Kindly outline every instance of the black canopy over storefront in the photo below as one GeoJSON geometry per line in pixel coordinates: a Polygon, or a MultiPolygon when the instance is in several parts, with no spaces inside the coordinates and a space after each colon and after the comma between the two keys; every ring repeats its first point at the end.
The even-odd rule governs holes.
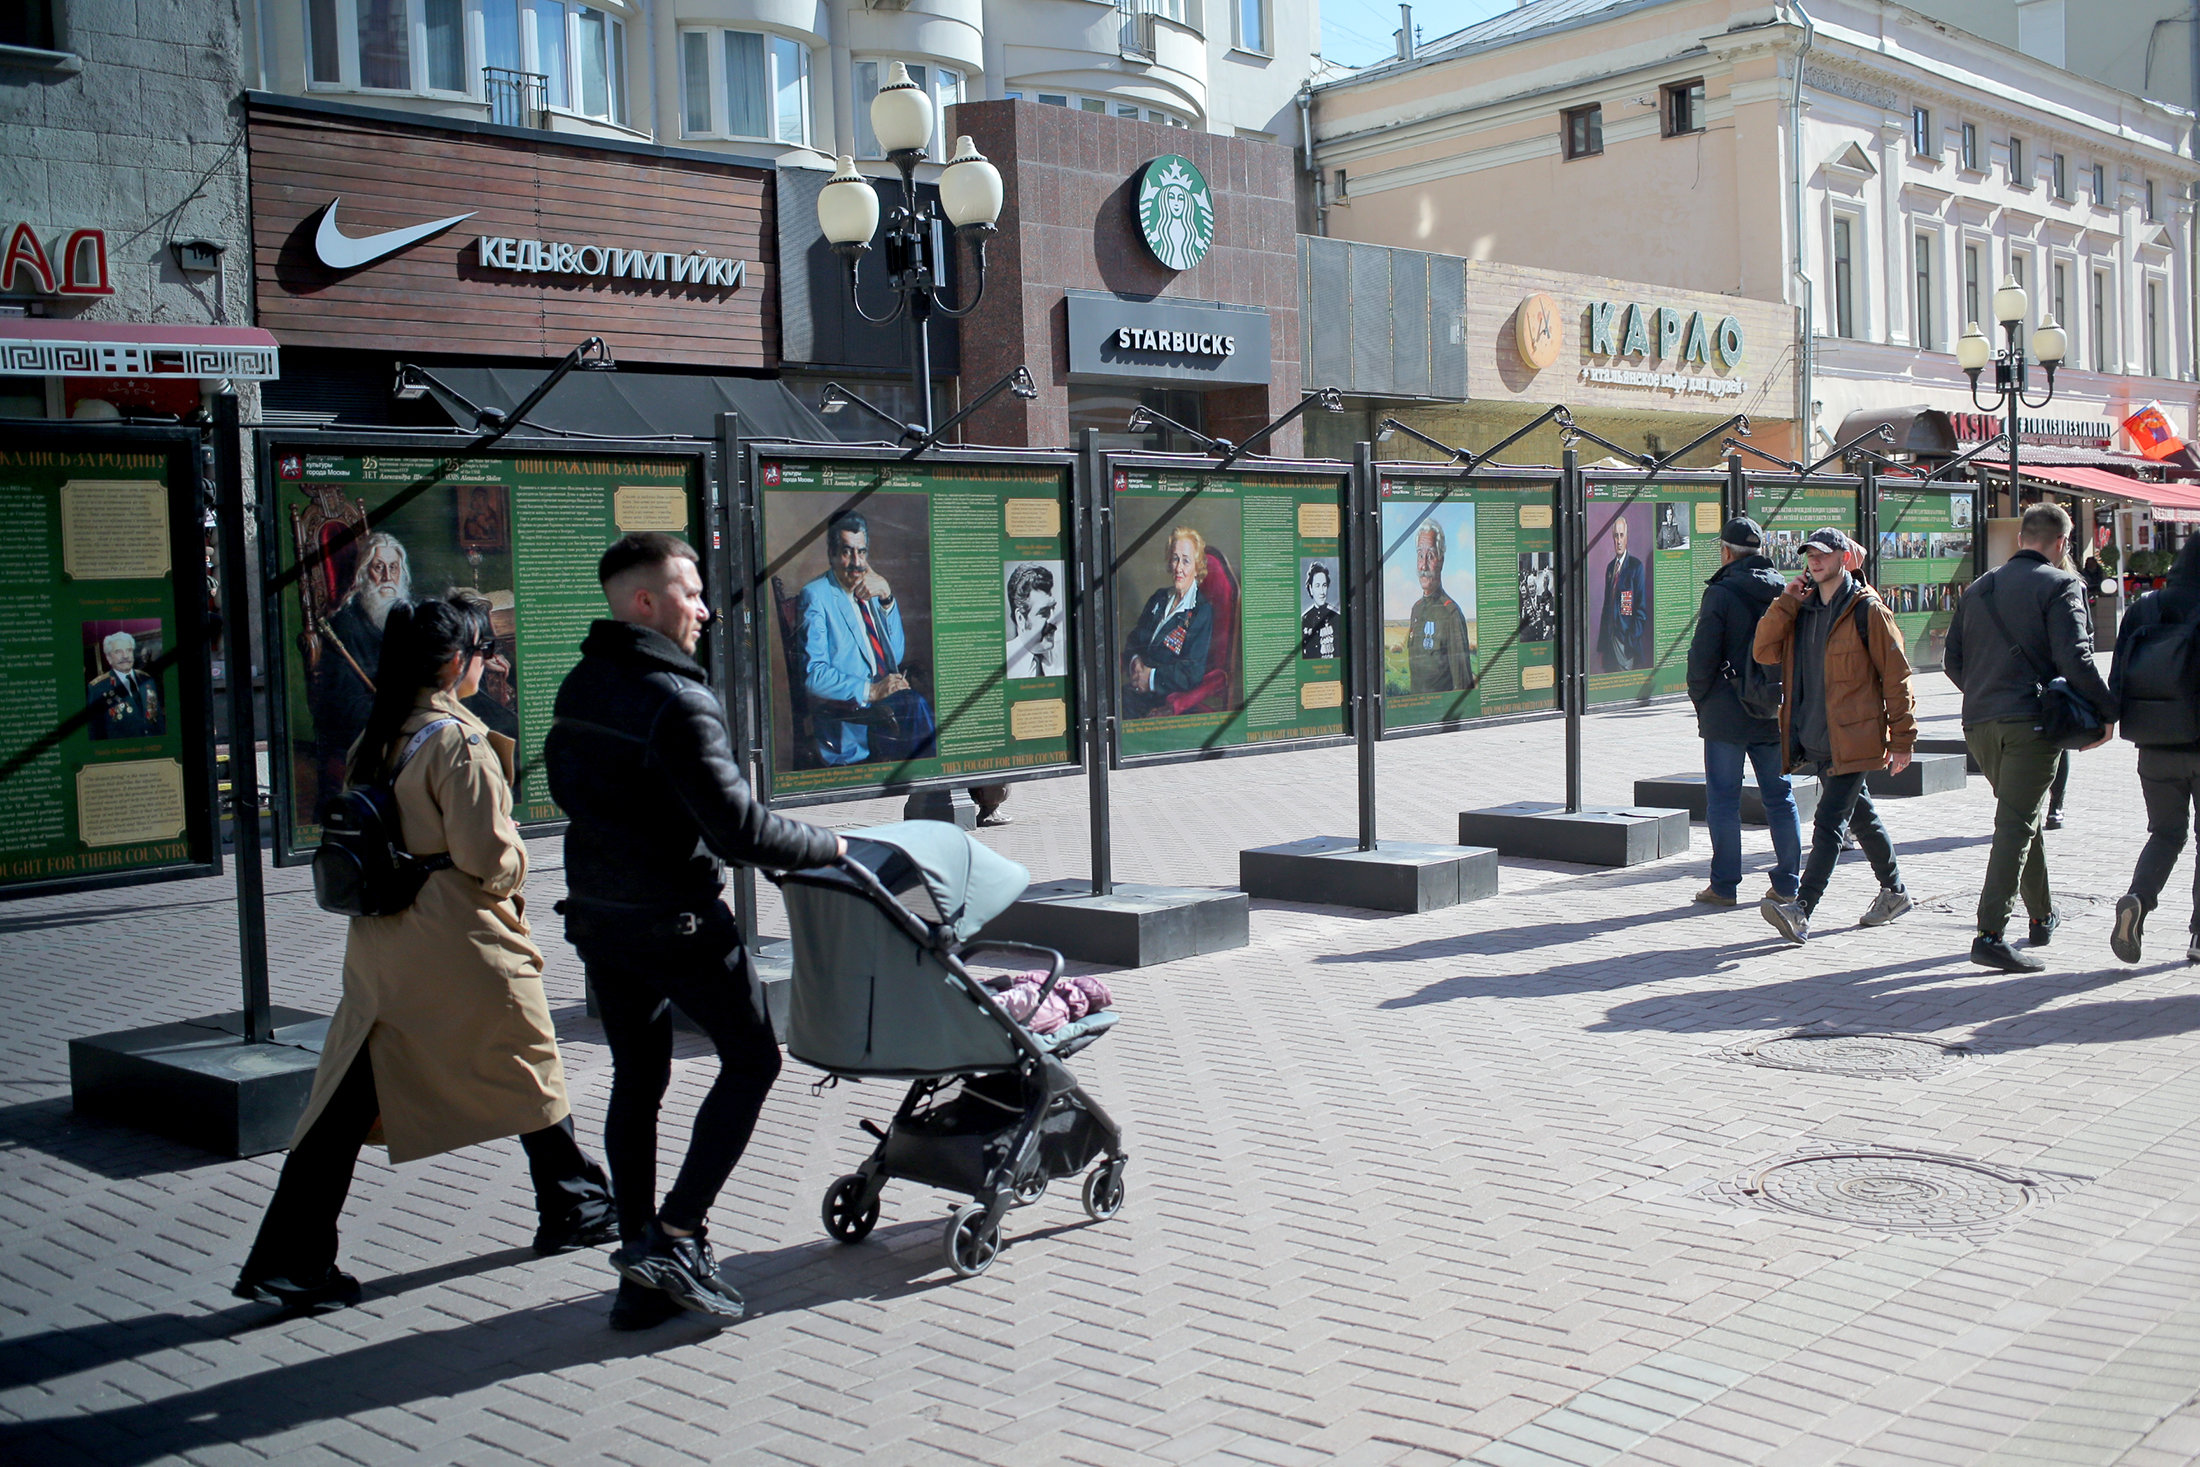
{"type": "MultiPolygon", "coordinates": [[[[737,412],[743,436],[831,442],[837,435],[780,380],[665,372],[570,372],[529,415],[529,423],[543,430],[629,438],[670,435],[715,437],[719,413],[737,412]]],[[[542,368],[500,366],[434,366],[433,375],[476,406],[509,412],[542,381],[542,368]]],[[[472,428],[475,423],[455,404],[443,404],[460,427],[472,428]]]]}
{"type": "Polygon", "coordinates": [[[1955,429],[1947,413],[1921,404],[1891,408],[1860,409],[1847,415],[1835,433],[1834,442],[1846,444],[1877,427],[1884,426],[1893,434],[1891,446],[1873,444],[1874,449],[1894,455],[1952,457],[1960,451],[1955,429]]]}

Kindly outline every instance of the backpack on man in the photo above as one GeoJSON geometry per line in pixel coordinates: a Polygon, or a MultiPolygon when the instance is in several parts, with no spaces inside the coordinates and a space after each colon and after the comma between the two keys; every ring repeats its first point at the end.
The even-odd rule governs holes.
{"type": "Polygon", "coordinates": [[[2175,621],[2158,621],[2136,629],[2117,669],[2121,693],[2121,735],[2141,747],[2165,747],[2200,743],[2200,617],[2175,621]]]}
{"type": "Polygon", "coordinates": [[[431,873],[454,864],[447,853],[416,857],[404,849],[395,785],[398,775],[433,734],[445,725],[457,725],[458,719],[446,716],[430,721],[412,736],[383,782],[350,786],[331,800],[322,818],[323,838],[311,861],[315,898],[322,910],[350,917],[392,916],[411,907],[431,873]]]}
{"type": "MultiPolygon", "coordinates": [[[[1783,672],[1780,666],[1758,662],[1754,657],[1747,657],[1743,668],[1737,671],[1729,667],[1727,671],[1743,710],[1750,717],[1778,721],[1784,700],[1783,672]]],[[[1850,612],[1855,618],[1859,635],[1868,641],[1869,632],[1864,619],[1864,611],[1877,597],[1860,582],[1850,612]]],[[[1747,610],[1749,604],[1736,592],[1730,592],[1747,610]]],[[[1762,618],[1763,608],[1754,611],[1753,622],[1762,618]]]]}

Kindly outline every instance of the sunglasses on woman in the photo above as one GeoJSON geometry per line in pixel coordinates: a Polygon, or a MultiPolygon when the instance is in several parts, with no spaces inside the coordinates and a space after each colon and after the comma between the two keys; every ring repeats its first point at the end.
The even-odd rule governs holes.
{"type": "Polygon", "coordinates": [[[495,659],[499,650],[499,640],[493,635],[485,639],[477,640],[469,644],[465,652],[468,657],[479,656],[485,659],[495,659]]]}

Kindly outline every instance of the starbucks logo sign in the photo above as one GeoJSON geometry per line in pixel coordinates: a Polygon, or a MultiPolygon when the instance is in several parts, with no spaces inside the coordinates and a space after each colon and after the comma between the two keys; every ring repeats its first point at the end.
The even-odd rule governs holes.
{"type": "Polygon", "coordinates": [[[1214,234],[1214,202],[1209,186],[1197,167],[1189,159],[1174,154],[1157,157],[1143,167],[1138,194],[1138,215],[1143,236],[1156,257],[1172,270],[1181,271],[1198,264],[1206,255],[1214,234]]]}

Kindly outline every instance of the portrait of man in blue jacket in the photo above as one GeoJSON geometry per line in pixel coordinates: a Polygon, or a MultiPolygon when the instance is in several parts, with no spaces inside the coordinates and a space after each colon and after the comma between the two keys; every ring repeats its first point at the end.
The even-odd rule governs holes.
{"type": "Polygon", "coordinates": [[[1605,569],[1603,597],[1598,644],[1598,670],[1606,672],[1630,671],[1648,666],[1650,610],[1648,581],[1643,561],[1629,553],[1629,527],[1623,515],[1617,515],[1611,523],[1612,556],[1605,569]]]}
{"type": "Polygon", "coordinates": [[[910,738],[929,739],[933,723],[930,707],[912,687],[906,666],[907,648],[901,610],[890,582],[871,564],[868,520],[858,510],[842,510],[829,520],[826,531],[828,570],[804,585],[799,598],[804,651],[806,689],[811,700],[816,760],[832,767],[874,759],[919,757],[922,751],[907,746],[910,738]],[[875,710],[878,716],[858,718],[855,710],[875,710]]]}

